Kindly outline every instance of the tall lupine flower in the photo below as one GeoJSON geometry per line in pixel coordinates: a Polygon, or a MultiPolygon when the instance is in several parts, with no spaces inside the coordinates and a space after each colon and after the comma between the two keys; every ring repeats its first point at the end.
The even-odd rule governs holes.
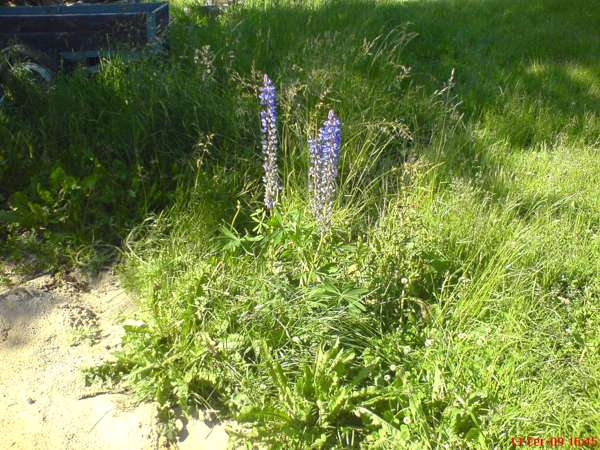
{"type": "Polygon", "coordinates": [[[263,154],[264,160],[263,164],[264,172],[263,181],[265,188],[265,205],[267,209],[271,210],[277,202],[277,197],[281,187],[277,167],[277,148],[278,144],[277,129],[276,91],[273,83],[265,73],[263,80],[263,85],[260,89],[259,100],[262,107],[260,114],[261,120],[261,130],[263,135],[262,144],[263,154]]]}
{"type": "Polygon", "coordinates": [[[341,123],[334,111],[330,111],[327,119],[319,131],[317,140],[312,139],[308,140],[310,161],[309,176],[309,190],[311,194],[311,206],[322,233],[327,229],[331,221],[336,186],[335,182],[337,177],[341,143],[341,123]]]}

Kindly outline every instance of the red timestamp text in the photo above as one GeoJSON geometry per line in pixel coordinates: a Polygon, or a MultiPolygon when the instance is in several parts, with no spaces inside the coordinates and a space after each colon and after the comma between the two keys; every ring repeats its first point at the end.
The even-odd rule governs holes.
{"type": "Polygon", "coordinates": [[[510,441],[514,447],[561,447],[565,446],[572,447],[595,447],[599,445],[599,440],[597,436],[558,436],[544,437],[522,436],[513,436],[510,441]]]}

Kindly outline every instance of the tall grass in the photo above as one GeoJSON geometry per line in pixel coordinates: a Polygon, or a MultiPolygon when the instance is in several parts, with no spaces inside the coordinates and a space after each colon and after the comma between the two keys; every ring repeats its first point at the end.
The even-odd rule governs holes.
{"type": "Polygon", "coordinates": [[[130,326],[118,358],[91,373],[103,379],[124,380],[144,398],[157,400],[168,425],[176,415],[207,407],[236,422],[230,431],[240,445],[260,444],[268,448],[510,448],[512,436],[592,437],[600,432],[599,345],[600,256],[598,176],[600,66],[597,60],[599,9],[593,0],[512,2],[507,0],[298,2],[245,2],[210,22],[185,2],[175,4],[169,56],[128,67],[112,60],[94,80],[78,74],[59,81],[52,91],[0,113],[0,136],[7,144],[0,169],[10,225],[6,234],[14,249],[42,247],[57,254],[91,248],[100,240],[121,246],[123,281],[143,307],[144,326],[130,326]],[[331,108],[344,124],[337,198],[330,233],[320,236],[307,202],[308,136],[313,136],[331,108]],[[280,171],[284,188],[272,215],[263,212],[258,89],[264,72],[272,76],[279,93],[280,171]]]}

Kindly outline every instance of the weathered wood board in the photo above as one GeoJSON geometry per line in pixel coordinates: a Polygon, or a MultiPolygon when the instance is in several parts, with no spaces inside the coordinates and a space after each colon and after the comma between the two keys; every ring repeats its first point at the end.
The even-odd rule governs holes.
{"type": "Polygon", "coordinates": [[[117,49],[121,47],[140,47],[153,42],[167,26],[169,20],[168,3],[148,3],[144,4],[118,4],[63,6],[0,8],[0,48],[16,43],[23,44],[41,51],[83,51],[117,49]]]}

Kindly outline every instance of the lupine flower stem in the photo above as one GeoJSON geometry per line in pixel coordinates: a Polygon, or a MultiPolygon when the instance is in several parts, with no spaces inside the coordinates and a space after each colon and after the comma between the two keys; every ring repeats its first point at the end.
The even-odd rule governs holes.
{"type": "Polygon", "coordinates": [[[259,100],[262,107],[260,114],[261,122],[263,158],[264,158],[263,164],[264,172],[263,181],[265,189],[265,195],[264,200],[266,208],[270,210],[276,205],[281,186],[277,169],[277,148],[278,144],[277,129],[276,91],[273,83],[265,73],[263,80],[263,84],[260,89],[259,100]]]}
{"type": "Polygon", "coordinates": [[[341,124],[334,111],[330,111],[327,119],[319,131],[317,140],[311,138],[308,140],[310,165],[309,172],[309,191],[311,195],[311,207],[322,235],[329,228],[333,211],[333,204],[336,187],[335,183],[338,171],[338,167],[341,144],[341,124]]]}

